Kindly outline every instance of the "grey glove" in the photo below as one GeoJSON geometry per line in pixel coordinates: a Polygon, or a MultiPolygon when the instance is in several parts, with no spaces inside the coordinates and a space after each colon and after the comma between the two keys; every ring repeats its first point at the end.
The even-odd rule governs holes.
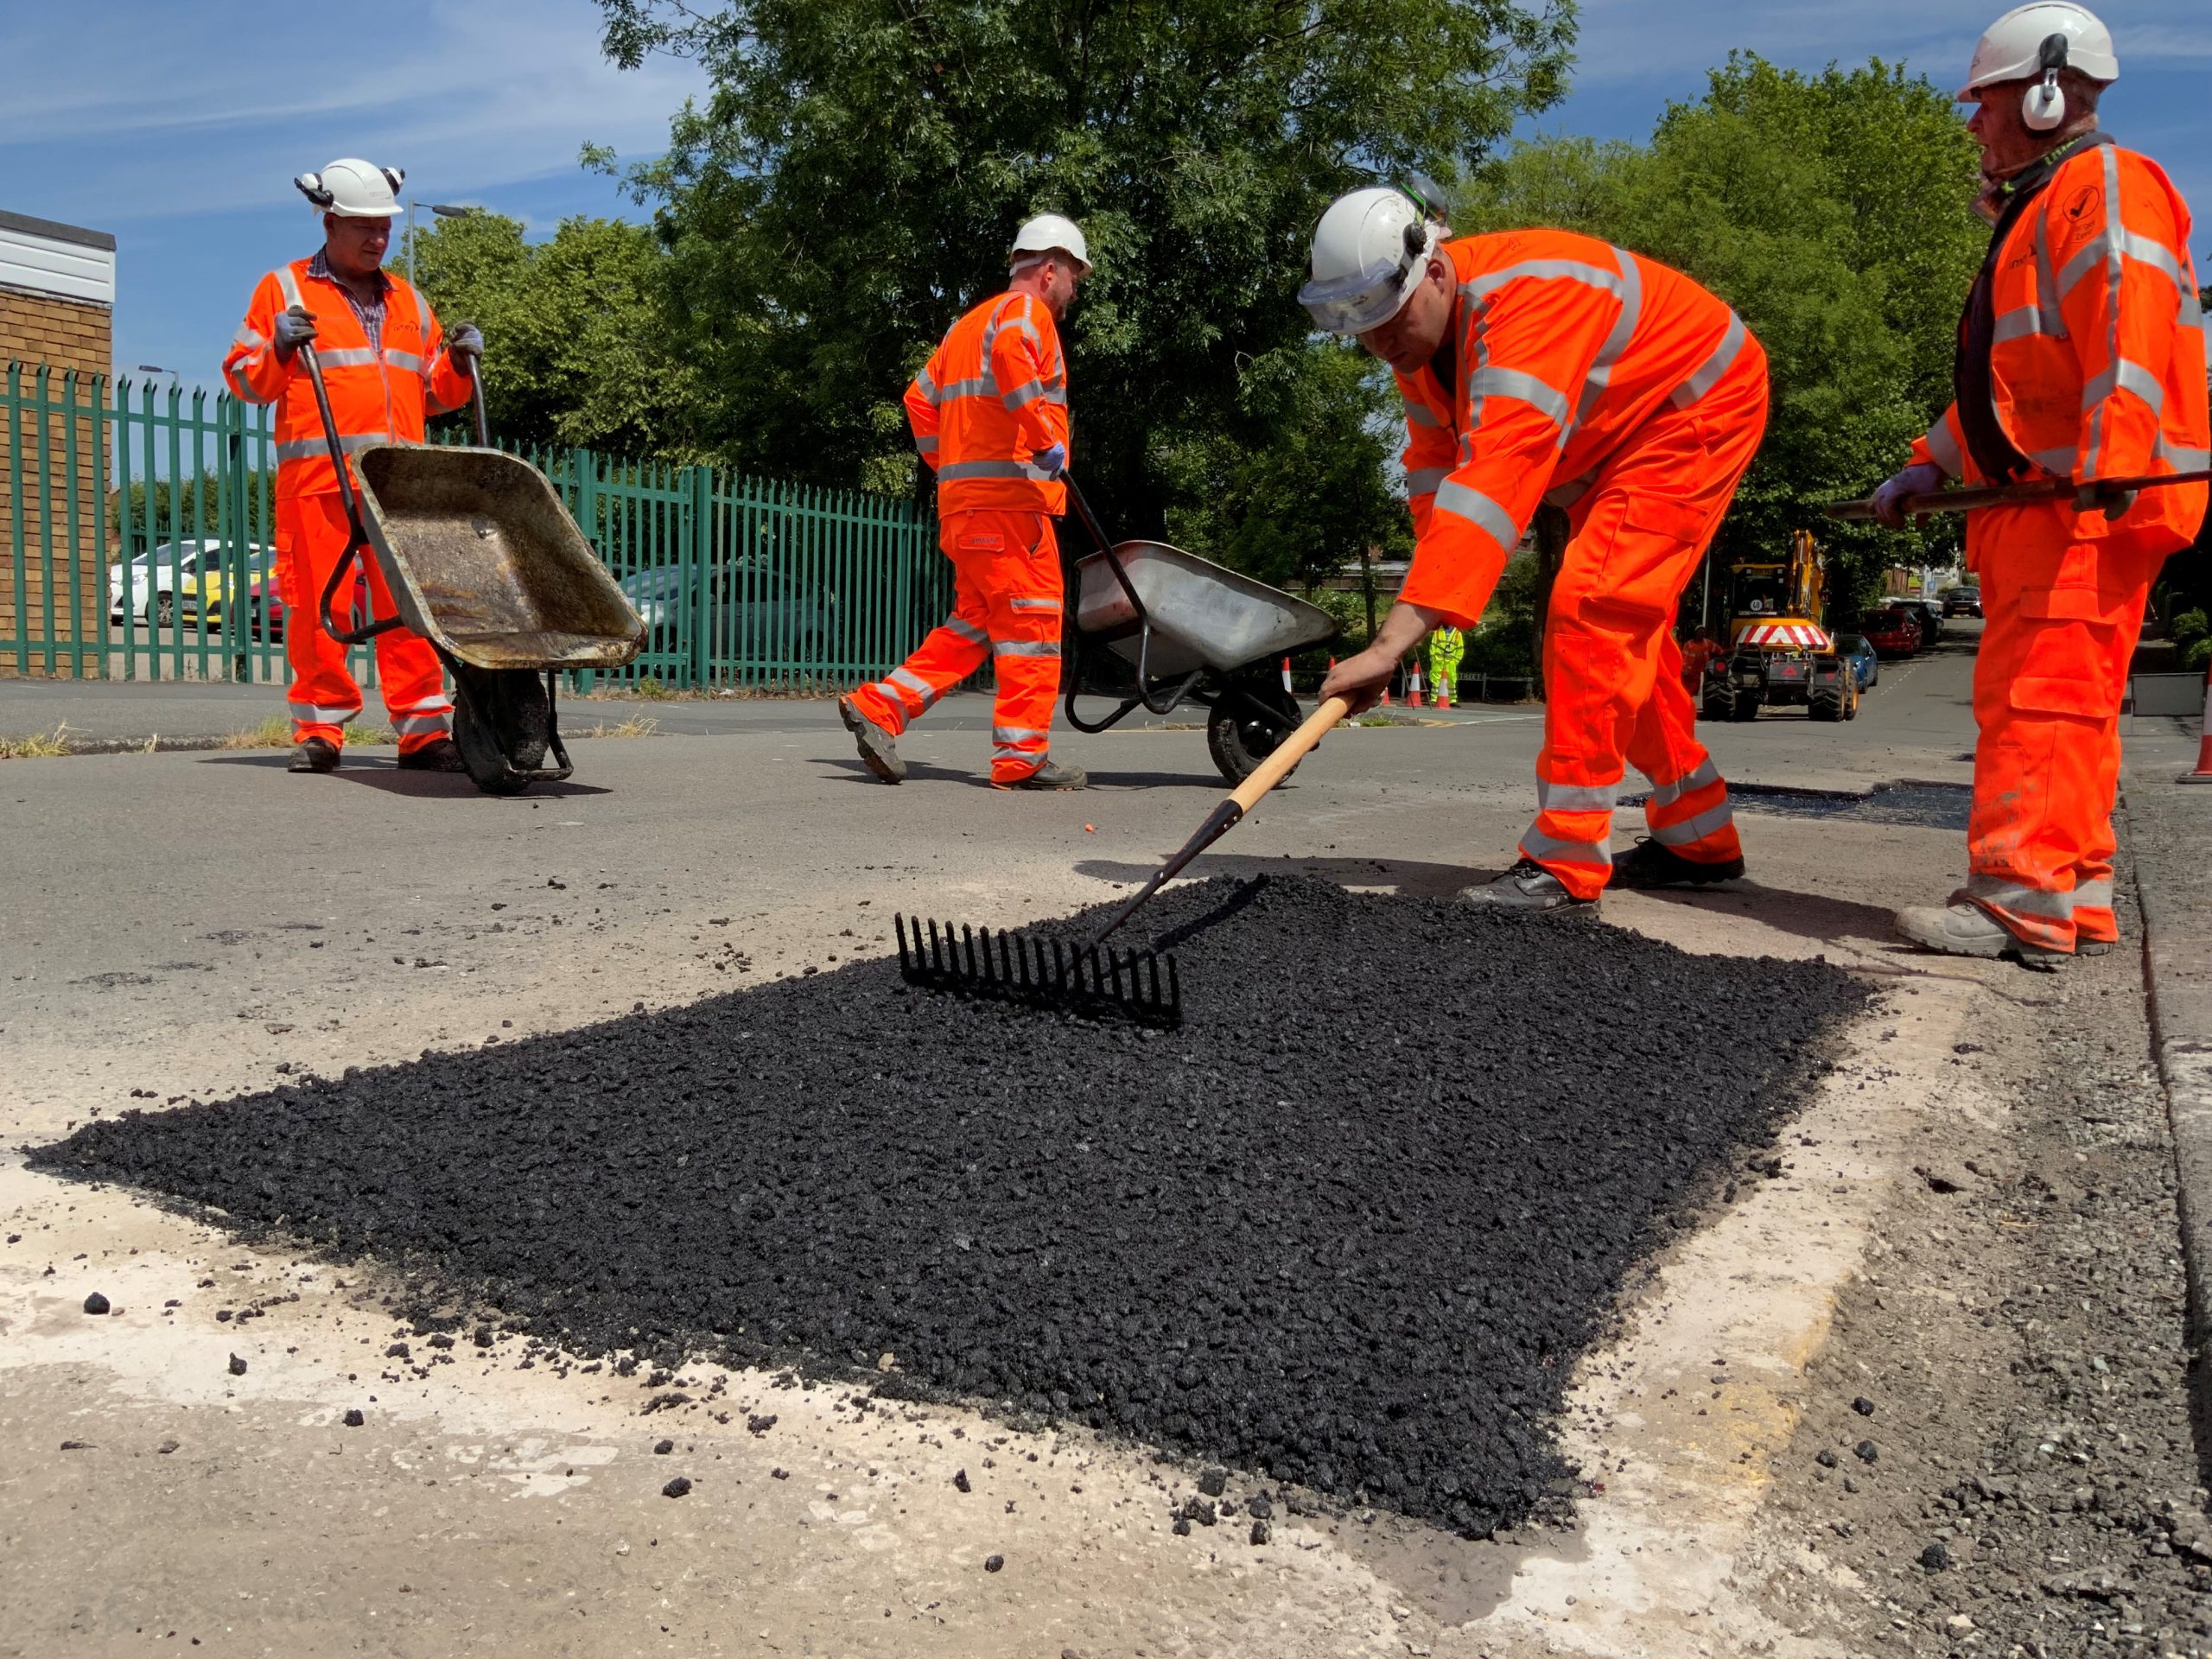
{"type": "Polygon", "coordinates": [[[2136,500],[2139,492],[2130,490],[2115,490],[2107,483],[2091,482],[2078,486],[2075,499],[2075,508],[2078,514],[2101,510],[2109,522],[2126,516],[2136,500]]]}
{"type": "Polygon", "coordinates": [[[446,349],[458,371],[473,376],[475,359],[483,353],[484,340],[481,333],[473,323],[463,321],[454,324],[446,337],[446,349]]]}
{"type": "Polygon", "coordinates": [[[1034,453],[1032,459],[1032,465],[1049,480],[1057,480],[1065,474],[1067,462],[1067,449],[1064,443],[1055,442],[1044,449],[1034,453]]]}
{"type": "Polygon", "coordinates": [[[301,346],[313,342],[316,337],[316,326],[314,317],[303,306],[293,306],[279,315],[275,321],[274,342],[275,349],[280,357],[288,358],[296,352],[301,346]]]}

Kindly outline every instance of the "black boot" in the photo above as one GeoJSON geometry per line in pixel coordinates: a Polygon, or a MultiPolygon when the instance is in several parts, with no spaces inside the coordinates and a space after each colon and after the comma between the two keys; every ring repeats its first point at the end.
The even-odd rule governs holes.
{"type": "Polygon", "coordinates": [[[1708,886],[1743,877],[1746,868],[1741,856],[1724,861],[1710,862],[1687,859],[1650,837],[1639,837],[1632,849],[1614,857],[1612,883],[1617,886],[1640,890],[1708,886]]]}
{"type": "Polygon", "coordinates": [[[340,752],[338,747],[320,737],[310,737],[301,741],[295,747],[287,770],[296,773],[327,773],[337,770],[340,764],[340,752]]]}

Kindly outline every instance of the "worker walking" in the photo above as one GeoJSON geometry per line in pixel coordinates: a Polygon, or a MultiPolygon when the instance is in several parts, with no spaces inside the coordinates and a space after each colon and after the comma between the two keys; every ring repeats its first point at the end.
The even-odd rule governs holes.
{"type": "Polygon", "coordinates": [[[995,674],[991,783],[1001,789],[1068,790],[1084,786],[1084,772],[1050,759],[1049,734],[1059,681],[1064,584],[1052,518],[1065,512],[1070,437],[1066,371],[1058,329],[1090,267],[1083,232],[1063,216],[1044,213],[1022,225],[1013,241],[1009,289],[977,306],[955,323],[904,396],[920,457],[936,471],[941,547],[955,566],[955,609],[898,669],[839,700],[839,712],[868,769],[885,783],[899,784],[906,773],[895,739],[941,696],[990,658],[995,674]]]}
{"type": "Polygon", "coordinates": [[[1682,648],[1682,681],[1685,690],[1694,699],[1700,695],[1704,677],[1715,658],[1724,654],[1720,646],[1713,638],[1709,627],[1700,625],[1694,629],[1689,641],[1682,648]]]}
{"type": "Polygon", "coordinates": [[[1429,661],[1433,706],[1441,709],[1451,707],[1455,699],[1460,666],[1464,658],[1465,647],[1465,633],[1459,628],[1446,622],[1432,632],[1429,640],[1429,661]]]}
{"type": "Polygon", "coordinates": [[[2190,212],[2161,168],[2098,130],[2097,103],[2120,72],[2106,26],[2080,4],[2031,3],[2008,11],[1980,38],[1961,100],[1976,105],[1967,125],[1983,151],[1981,210],[1995,230],[1959,327],[1953,404],[1874,498],[1883,523],[1902,526],[1901,499],[1957,480],[1969,486],[2057,479],[2075,486],[2072,497],[1981,509],[1967,516],[1967,563],[1980,576],[1985,619],[1973,687],[1978,734],[1967,884],[1947,906],[1906,908],[1896,918],[1903,936],[1931,950],[2053,968],[2069,954],[2101,952],[2118,938],[2112,885],[2120,703],[2150,587],[2166,557],[2192,542],[2207,509],[2202,483],[2120,494],[2100,480],[2201,469],[2208,465],[2207,342],[2190,251],[2190,212]]]}
{"type": "MultiPolygon", "coordinates": [[[[404,172],[344,158],[294,181],[322,215],[323,249],[263,276],[222,366],[226,386],[250,404],[276,404],[276,567],[286,620],[294,772],[327,772],[340,766],[345,728],[362,709],[362,692],[346,668],[346,650],[322,627],[321,599],[352,531],[312,385],[298,359],[301,346],[315,343],[342,448],[348,455],[374,442],[423,442],[426,418],[466,403],[481,336],[466,323],[445,338],[429,304],[405,279],[382,269],[404,172]]],[[[403,626],[376,637],[379,682],[404,769],[461,772],[464,764],[449,734],[450,710],[439,661],[429,643],[403,626]]],[[[390,615],[393,601],[373,558],[360,560],[376,612],[390,615]]]]}
{"type": "Polygon", "coordinates": [[[1723,780],[1698,739],[1672,629],[1679,594],[1697,567],[1760,440],[1768,406],[1764,352],[1727,306],[1679,272],[1585,235],[1542,229],[1452,238],[1430,207],[1402,190],[1371,187],[1341,197],[1320,219],[1302,301],[1320,327],[1353,337],[1395,370],[1409,433],[1404,462],[1417,541],[1408,575],[1374,644],[1337,665],[1320,690],[1367,707],[1405,647],[1439,624],[1474,627],[1541,500],[1565,507],[1573,531],[1551,591],[1544,634],[1545,737],[1537,764],[1538,810],[1510,870],[1464,898],[1521,911],[1590,906],[1610,879],[1638,887],[1703,885],[1739,877],[1745,866],[1723,780]],[[1615,861],[1609,849],[1611,810],[1629,763],[1650,778],[1647,838],[1615,861]]]}

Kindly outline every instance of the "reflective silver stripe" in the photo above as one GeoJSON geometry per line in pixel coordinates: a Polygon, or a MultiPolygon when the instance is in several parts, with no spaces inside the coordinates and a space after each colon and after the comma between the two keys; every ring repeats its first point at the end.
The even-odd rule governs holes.
{"type": "Polygon", "coordinates": [[[1007,746],[998,746],[994,747],[993,757],[995,760],[1039,760],[1043,758],[1038,751],[1007,746]]]}
{"type": "Polygon", "coordinates": [[[1691,844],[1718,832],[1732,823],[1732,815],[1729,804],[1724,800],[1719,804],[1681,823],[1667,825],[1651,825],[1651,838],[1662,845],[1673,847],[1691,844]]]}
{"type": "Polygon", "coordinates": [[[1522,855],[1539,861],[1611,868],[1610,836],[1593,842],[1564,841],[1545,835],[1533,823],[1518,844],[1522,855]]]}
{"type": "Polygon", "coordinates": [[[938,474],[941,482],[975,478],[1003,478],[1021,479],[1041,483],[1052,481],[1044,472],[1027,463],[1013,461],[981,461],[956,463],[941,468],[938,474]]]}
{"type": "Polygon", "coordinates": [[[1046,641],[1002,640],[993,642],[993,652],[995,657],[1018,657],[1058,658],[1061,653],[1060,642],[1056,639],[1046,641]]]}
{"type": "Polygon", "coordinates": [[[1052,393],[1038,380],[1033,379],[1027,385],[1011,389],[1001,394],[1001,401],[1010,412],[1039,398],[1065,403],[1064,391],[1055,399],[1052,393]]]}
{"type": "Polygon", "coordinates": [[[1620,779],[1605,785],[1585,785],[1551,783],[1540,777],[1536,782],[1540,810],[1563,812],[1610,811],[1613,809],[1620,785],[1620,779]]]}
{"type": "MultiPolygon", "coordinates": [[[[278,443],[275,449],[279,461],[308,459],[319,455],[327,457],[328,447],[325,438],[319,436],[312,439],[290,441],[278,443]]],[[[352,454],[371,445],[391,442],[388,435],[381,432],[343,435],[340,445],[344,453],[352,454]]]]}
{"type": "Polygon", "coordinates": [[[2029,458],[2044,470],[2056,477],[2072,478],[2076,461],[2076,452],[2071,448],[2029,452],[2029,458]]]}
{"type": "Polygon", "coordinates": [[[987,325],[982,336],[982,353],[988,373],[989,362],[999,333],[1009,328],[1017,330],[1027,335],[1033,345],[1042,349],[1041,335],[1026,313],[1025,296],[1007,296],[1007,302],[995,314],[987,325]]]}
{"type": "Polygon", "coordinates": [[[1433,429],[1442,429],[1446,424],[1446,420],[1424,403],[1414,399],[1402,397],[1402,401],[1405,416],[1409,424],[1433,429]]]}
{"type": "Polygon", "coordinates": [[[2077,883],[2073,893],[2074,905],[2076,909],[2084,908],[2109,909],[2113,907],[2113,885],[2109,879],[2077,883]]]}
{"type": "Polygon", "coordinates": [[[2037,273],[2037,302],[2042,316],[2041,334],[2054,338],[2064,338],[2068,335],[2060,303],[2062,298],[2051,263],[2045,220],[2038,214],[2034,222],[2032,245],[2037,273]]]}
{"type": "Polygon", "coordinates": [[[385,363],[392,368],[418,375],[426,373],[424,359],[418,353],[387,348],[383,354],[385,363]]]}
{"type": "Polygon", "coordinates": [[[992,739],[995,744],[1001,746],[1014,746],[1033,741],[1042,741],[1048,739],[1049,733],[1047,729],[993,726],[992,739]]]}
{"type": "Polygon", "coordinates": [[[257,351],[225,366],[224,376],[237,393],[245,400],[257,403],[264,401],[253,389],[246,376],[246,369],[261,353],[257,351]]]}
{"type": "Polygon", "coordinates": [[[1740,318],[1731,308],[1729,325],[1713,353],[1671,396],[1670,401],[1678,408],[1689,408],[1707,394],[1736,360],[1747,337],[1747,329],[1740,318]]]}
{"type": "Polygon", "coordinates": [[[2004,343],[2016,339],[2040,335],[2044,333],[2041,309],[2037,304],[2031,303],[2018,307],[1998,316],[1993,326],[1992,339],[1993,345],[2004,343]]]}
{"type": "Polygon", "coordinates": [[[1014,597],[1010,601],[1011,608],[1015,611],[1059,613],[1064,607],[1061,601],[1046,597],[1014,597]]]}
{"type": "Polygon", "coordinates": [[[2120,390],[2130,391],[2151,406],[2154,413],[2162,412],[2165,392],[2164,385],[2152,371],[2124,357],[2085,385],[2081,405],[2084,412],[2120,390]]]}
{"type": "Polygon", "coordinates": [[[260,347],[268,344],[267,340],[259,332],[250,327],[242,326],[234,338],[234,344],[251,348],[260,347]]]}
{"type": "Polygon", "coordinates": [[[1452,469],[1447,467],[1440,466],[1411,471],[1406,475],[1409,497],[1433,493],[1448,476],[1452,469]]]}
{"type": "Polygon", "coordinates": [[[452,706],[450,701],[442,694],[421,699],[399,712],[405,714],[448,713],[452,706]]]}
{"type": "Polygon", "coordinates": [[[912,384],[914,389],[919,392],[924,399],[932,406],[936,406],[939,401],[939,393],[929,370],[926,366],[916,376],[912,384]]]}
{"type": "Polygon", "coordinates": [[[449,728],[447,715],[401,715],[394,720],[392,728],[397,735],[408,736],[445,732],[449,728]]]}
{"type": "MultiPolygon", "coordinates": [[[[2108,364],[2116,369],[2122,360],[2120,334],[2120,296],[2123,276],[2120,239],[2108,233],[2120,226],[2108,222],[2107,238],[2110,242],[2107,267],[2108,294],[2106,353],[2108,364]]],[[[2088,427],[2083,441],[2079,465],[2081,477],[2094,477],[2100,465],[2104,442],[2107,404],[2100,400],[2089,413],[2088,427]]],[[[2116,148],[2109,144],[2102,146],[2107,211],[2116,219],[2121,203],[2116,148]]]]}
{"type": "Polygon", "coordinates": [[[273,272],[288,307],[298,307],[305,308],[305,302],[295,276],[289,264],[278,268],[273,272]]]}
{"type": "Polygon", "coordinates": [[[2108,221],[2107,231],[2082,245],[2057,274],[2057,290],[2062,298],[2102,261],[2107,263],[2108,270],[2116,270],[2121,258],[2130,258],[2152,266],[2173,283],[2177,291],[2190,293],[2183,270],[2172,251],[2152,238],[2137,234],[2108,221]]]}
{"type": "Polygon", "coordinates": [[[1491,535],[1504,549],[1511,550],[1519,541],[1520,529],[1506,508],[1487,494],[1448,478],[1437,487],[1434,505],[1471,522],[1491,535]]]}
{"type": "Polygon", "coordinates": [[[1662,784],[1656,783],[1649,799],[1649,805],[1655,808],[1669,805],[1689,793],[1719,781],[1721,776],[1709,754],[1700,765],[1675,782],[1662,784]]]}
{"type": "Polygon", "coordinates": [[[1527,261],[1478,276],[1460,285],[1461,296],[1478,300],[1516,280],[1574,280],[1619,296],[1624,284],[1619,275],[1584,262],[1566,259],[1548,258],[1527,261]]]}
{"type": "Polygon", "coordinates": [[[911,693],[919,700],[922,708],[925,711],[936,701],[938,694],[934,687],[903,666],[892,670],[883,684],[893,690],[902,690],[911,693]]]}
{"type": "Polygon", "coordinates": [[[349,708],[336,706],[322,706],[297,702],[289,702],[288,707],[291,718],[303,723],[325,724],[344,724],[356,718],[360,711],[359,704],[349,708]]]}
{"type": "Polygon", "coordinates": [[[1926,441],[1932,459],[1949,476],[1955,479],[1963,474],[1963,457],[1959,445],[1950,431],[1948,411],[1926,433],[1926,441]]]}
{"type": "Polygon", "coordinates": [[[1491,395],[1513,397],[1536,408],[1556,425],[1565,425],[1570,410],[1566,395],[1534,374],[1504,367],[1484,366],[1469,378],[1470,397],[1491,395]]]}
{"type": "Polygon", "coordinates": [[[1611,371],[1630,344],[1641,315],[1641,272],[1631,253],[1615,245],[1611,250],[1622,275],[1621,308],[1584,382],[1573,419],[1560,435],[1558,448],[1562,452],[1603,394],[1610,381],[1611,371]]]}
{"type": "Polygon", "coordinates": [[[2164,461],[2178,472],[2205,470],[2212,466],[2212,448],[2198,448],[2171,444],[2162,434],[2154,444],[2152,454],[2153,462],[2164,461]]]}
{"type": "Polygon", "coordinates": [[[926,455],[938,453],[940,440],[936,434],[917,437],[916,442],[917,451],[926,455]]]}
{"type": "Polygon", "coordinates": [[[351,348],[318,349],[318,357],[321,365],[326,369],[374,366],[378,361],[378,354],[372,348],[351,348]]]}
{"type": "Polygon", "coordinates": [[[954,382],[941,390],[938,401],[941,403],[967,397],[995,395],[996,391],[994,380],[987,372],[983,377],[954,382]]]}
{"type": "Polygon", "coordinates": [[[1978,874],[1970,875],[1965,890],[1971,897],[2022,915],[2062,920],[2070,918],[2074,896],[2072,893],[2047,892],[2029,887],[1997,877],[1978,874]]]}
{"type": "Polygon", "coordinates": [[[947,618],[941,626],[971,643],[981,645],[988,643],[988,636],[986,631],[969,623],[957,615],[947,618]]]}

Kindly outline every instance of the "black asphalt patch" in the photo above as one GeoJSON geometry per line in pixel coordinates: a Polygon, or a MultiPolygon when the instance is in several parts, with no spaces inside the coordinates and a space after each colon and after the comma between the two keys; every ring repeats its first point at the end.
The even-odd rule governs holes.
{"type": "MultiPolygon", "coordinates": [[[[1847,817],[1873,823],[1966,831],[1973,803],[1971,785],[1908,780],[1875,785],[1867,791],[1828,791],[1729,782],[1729,798],[1739,812],[1814,818],[1847,817]]],[[[1642,806],[1649,798],[1641,794],[1621,799],[1620,806],[1642,806]]]]}
{"type": "Polygon", "coordinates": [[[1052,1416],[1477,1533],[1522,1519],[1569,1476],[1553,1435],[1566,1382],[1638,1268],[1802,1103],[1836,1023],[1862,1005],[1862,988],[1826,964],[1697,956],[1596,923],[1478,912],[1449,902],[1364,895],[1295,877],[1171,888],[1146,913],[1181,961],[1187,1023],[1173,1033],[1097,1024],[907,988],[884,958],[569,1033],[92,1125],[31,1156],[37,1168],[154,1189],[343,1254],[379,1253],[435,1297],[467,1287],[514,1325],[576,1353],[632,1351],[669,1368],[690,1354],[866,1380],[887,1395],[977,1400],[989,1410],[1052,1416]]]}

